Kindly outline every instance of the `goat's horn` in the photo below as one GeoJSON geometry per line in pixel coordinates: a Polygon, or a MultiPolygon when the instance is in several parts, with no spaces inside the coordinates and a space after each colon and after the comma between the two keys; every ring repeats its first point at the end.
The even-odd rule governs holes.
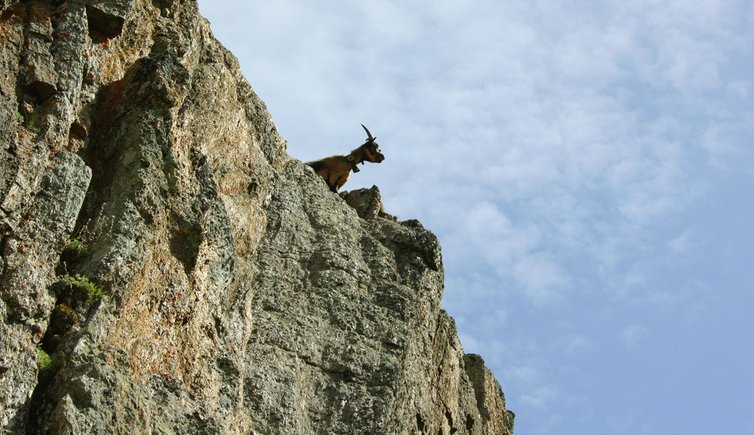
{"type": "Polygon", "coordinates": [[[373,137],[368,129],[362,123],[361,125],[366,132],[370,141],[374,141],[376,138],[373,137]]]}

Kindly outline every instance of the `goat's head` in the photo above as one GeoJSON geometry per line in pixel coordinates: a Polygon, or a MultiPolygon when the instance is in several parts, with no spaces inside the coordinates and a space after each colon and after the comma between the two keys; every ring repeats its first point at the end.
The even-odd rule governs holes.
{"type": "Polygon", "coordinates": [[[374,163],[380,163],[385,159],[384,155],[380,152],[379,145],[375,142],[376,138],[372,136],[368,129],[362,124],[362,126],[368,135],[368,139],[366,141],[361,147],[364,151],[365,160],[374,163]]]}

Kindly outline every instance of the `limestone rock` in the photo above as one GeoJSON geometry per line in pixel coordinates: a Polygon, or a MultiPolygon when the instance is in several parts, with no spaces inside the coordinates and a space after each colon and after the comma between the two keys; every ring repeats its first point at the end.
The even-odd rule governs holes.
{"type": "Polygon", "coordinates": [[[351,207],[355,209],[361,218],[366,219],[382,218],[397,221],[397,217],[391,215],[386,213],[382,204],[381,195],[378,186],[374,186],[368,189],[365,188],[339,194],[346,202],[351,207]]]}
{"type": "Polygon", "coordinates": [[[452,319],[440,309],[444,271],[438,239],[417,221],[400,221],[384,212],[377,187],[334,195],[307,166],[290,157],[264,105],[241,75],[237,60],[213,38],[194,1],[160,0],[1,1],[0,6],[0,395],[0,427],[8,433],[175,433],[510,434],[513,426],[498,383],[478,357],[464,356],[452,319]],[[54,282],[63,279],[81,282],[78,294],[88,302],[77,303],[54,282]],[[73,321],[49,325],[54,313],[66,313],[73,321]]]}

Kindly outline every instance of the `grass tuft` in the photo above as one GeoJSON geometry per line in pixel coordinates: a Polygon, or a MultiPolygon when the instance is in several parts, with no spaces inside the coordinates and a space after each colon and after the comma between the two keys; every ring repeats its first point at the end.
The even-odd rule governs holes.
{"type": "Polygon", "coordinates": [[[87,305],[100,299],[104,296],[105,292],[102,288],[88,279],[87,277],[77,274],[73,276],[66,274],[58,277],[57,285],[62,286],[66,295],[77,305],[87,305]]]}

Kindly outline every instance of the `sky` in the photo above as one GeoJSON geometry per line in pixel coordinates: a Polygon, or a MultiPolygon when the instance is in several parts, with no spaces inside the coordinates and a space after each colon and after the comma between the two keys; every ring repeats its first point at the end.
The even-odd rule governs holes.
{"type": "Polygon", "coordinates": [[[306,161],[348,152],[364,141],[363,122],[376,137],[387,160],[379,165],[368,165],[351,177],[344,190],[379,185],[387,211],[404,219],[417,218],[441,240],[446,277],[443,307],[455,318],[465,352],[481,354],[503,387],[509,409],[515,411],[517,435],[585,435],[624,434],[675,435],[754,434],[754,42],[754,4],[747,0],[476,0],[274,1],[198,0],[215,36],[238,57],[245,76],[266,104],[293,157],[306,161]]]}

